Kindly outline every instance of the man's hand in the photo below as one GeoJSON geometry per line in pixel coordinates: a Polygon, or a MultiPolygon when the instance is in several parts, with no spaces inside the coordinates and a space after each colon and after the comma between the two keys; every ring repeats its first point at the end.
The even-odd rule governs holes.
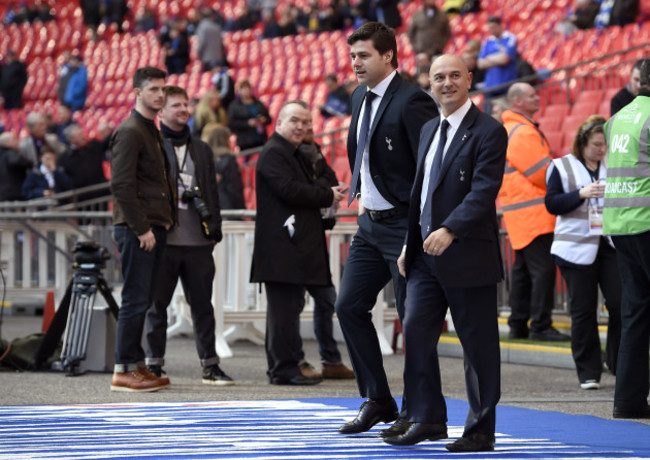
{"type": "Polygon", "coordinates": [[[423,249],[426,255],[439,256],[447,249],[454,239],[454,234],[447,227],[441,227],[429,235],[423,243],[423,249]]]}
{"type": "Polygon", "coordinates": [[[333,205],[341,201],[345,196],[346,186],[342,185],[337,185],[339,186],[335,186],[331,187],[331,188],[333,192],[333,198],[332,205],[333,205]]]}
{"type": "Polygon", "coordinates": [[[140,248],[144,249],[147,253],[148,252],[152,251],[156,243],[155,237],[151,229],[143,234],[138,236],[140,243],[140,248]]]}
{"type": "Polygon", "coordinates": [[[405,260],[406,246],[404,246],[402,251],[400,255],[397,260],[397,264],[399,272],[402,277],[406,278],[405,264],[405,260]]]}

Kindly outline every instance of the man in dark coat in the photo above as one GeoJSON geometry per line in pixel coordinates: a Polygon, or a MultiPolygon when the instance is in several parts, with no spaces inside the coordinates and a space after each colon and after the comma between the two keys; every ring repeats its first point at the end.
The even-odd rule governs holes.
{"type": "Polygon", "coordinates": [[[0,81],[0,92],[4,101],[4,108],[8,110],[22,107],[22,94],[28,78],[25,64],[19,61],[14,51],[8,51],[6,60],[2,67],[0,81]]]}
{"type": "Polygon", "coordinates": [[[26,177],[28,170],[33,167],[33,162],[19,154],[18,149],[18,141],[14,134],[10,132],[5,132],[0,135],[0,201],[9,201],[22,200],[21,187],[26,177]]]}
{"type": "Polygon", "coordinates": [[[251,282],[264,282],[267,298],[266,346],[268,365],[267,373],[272,384],[307,385],[320,383],[320,378],[303,376],[299,367],[299,357],[302,345],[299,329],[300,315],[304,302],[304,288],[310,286],[331,286],[328,256],[320,209],[338,202],[344,197],[341,186],[326,188],[313,183],[309,176],[310,166],[297,149],[304,137],[311,117],[303,102],[293,101],[286,104],[279,113],[276,130],[262,150],[256,167],[257,201],[257,210],[251,282]]]}

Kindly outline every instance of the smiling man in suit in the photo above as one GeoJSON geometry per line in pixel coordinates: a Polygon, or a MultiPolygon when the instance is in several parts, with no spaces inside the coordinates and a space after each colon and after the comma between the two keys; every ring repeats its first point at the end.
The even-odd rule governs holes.
{"type": "Polygon", "coordinates": [[[412,445],[422,441],[447,438],[447,411],[441,388],[440,370],[436,348],[448,306],[463,349],[467,392],[470,409],[462,437],[445,447],[452,452],[490,451],[494,449],[494,439],[496,406],[500,397],[500,356],[497,317],[497,285],[503,275],[499,246],[495,202],[504,171],[507,143],[507,132],[498,122],[474,106],[468,96],[472,77],[460,56],[444,55],[433,61],[430,72],[432,91],[441,105],[442,114],[423,126],[418,153],[418,167],[411,196],[406,245],[398,261],[400,271],[407,279],[406,313],[404,322],[405,356],[405,393],[409,425],[404,433],[385,438],[385,442],[396,445],[412,445]]]}
{"type": "Polygon", "coordinates": [[[399,274],[397,263],[407,228],[409,197],[416,169],[417,149],[420,130],[424,123],[437,115],[437,109],[432,99],[417,87],[404,81],[397,72],[397,47],[394,31],[382,23],[368,22],[352,33],[348,39],[352,66],[360,85],[351,97],[352,119],[348,136],[348,154],[352,171],[349,201],[359,199],[359,228],[351,244],[336,304],[337,313],[355,372],[361,397],[366,398],[356,418],[340,427],[338,431],[344,434],[365,432],[380,422],[390,422],[398,418],[398,410],[388,385],[379,343],[370,313],[382,288],[393,278],[397,310],[401,320],[404,311],[405,281],[399,274]]]}

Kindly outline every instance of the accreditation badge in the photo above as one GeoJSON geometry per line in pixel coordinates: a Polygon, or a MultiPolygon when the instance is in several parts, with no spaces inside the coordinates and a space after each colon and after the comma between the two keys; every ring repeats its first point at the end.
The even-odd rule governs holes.
{"type": "Polygon", "coordinates": [[[590,235],[603,235],[603,221],[602,206],[591,206],[590,204],[588,215],[589,219],[590,235]]]}

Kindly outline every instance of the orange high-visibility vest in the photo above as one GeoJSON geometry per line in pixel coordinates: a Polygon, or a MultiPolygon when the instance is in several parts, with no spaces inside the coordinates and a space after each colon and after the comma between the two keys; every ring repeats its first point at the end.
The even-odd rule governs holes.
{"type": "Polygon", "coordinates": [[[546,171],[552,159],[548,142],[533,122],[523,115],[507,109],[501,116],[509,136],[506,164],[502,186],[499,193],[499,199],[502,206],[503,216],[512,247],[516,250],[521,249],[529,245],[537,236],[554,232],[556,218],[547,211],[544,202],[544,198],[546,194],[546,184],[545,179],[546,171]]]}

